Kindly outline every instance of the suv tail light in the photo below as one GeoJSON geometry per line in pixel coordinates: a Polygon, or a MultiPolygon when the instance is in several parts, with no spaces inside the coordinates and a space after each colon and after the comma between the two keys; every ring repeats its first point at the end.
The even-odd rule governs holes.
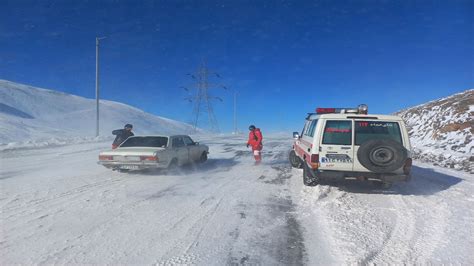
{"type": "Polygon", "coordinates": [[[405,164],[403,168],[404,174],[408,175],[409,173],[410,175],[412,164],[412,160],[413,159],[409,158],[407,160],[406,158],[405,164]]]}
{"type": "Polygon", "coordinates": [[[99,155],[99,159],[100,161],[113,160],[113,156],[107,155],[99,155]]]}
{"type": "Polygon", "coordinates": [[[311,157],[310,163],[313,169],[317,169],[319,166],[319,154],[312,154],[311,157]]]}
{"type": "Polygon", "coordinates": [[[158,161],[158,157],[154,156],[140,156],[140,160],[143,161],[158,161]]]}

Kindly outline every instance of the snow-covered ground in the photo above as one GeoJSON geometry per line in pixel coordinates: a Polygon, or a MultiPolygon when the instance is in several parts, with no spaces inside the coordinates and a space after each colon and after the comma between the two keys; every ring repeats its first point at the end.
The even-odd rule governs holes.
{"type": "Polygon", "coordinates": [[[186,167],[179,172],[169,173],[162,172],[120,173],[106,169],[96,163],[98,152],[109,147],[110,142],[81,143],[70,145],[39,148],[6,150],[1,153],[0,166],[0,229],[0,264],[182,264],[214,265],[233,264],[293,265],[364,264],[459,264],[472,265],[474,261],[474,175],[416,163],[413,179],[410,183],[397,183],[390,190],[381,191],[368,184],[353,182],[307,187],[302,185],[301,170],[288,167],[287,156],[292,141],[287,137],[266,137],[264,151],[264,164],[255,167],[250,153],[245,147],[245,139],[236,135],[195,139],[210,146],[210,160],[202,165],[186,167]]]}

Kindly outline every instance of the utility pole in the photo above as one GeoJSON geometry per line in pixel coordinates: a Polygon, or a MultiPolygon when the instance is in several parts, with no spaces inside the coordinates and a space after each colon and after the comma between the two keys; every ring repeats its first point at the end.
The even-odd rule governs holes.
{"type": "MultiPolygon", "coordinates": [[[[204,60],[198,69],[194,74],[187,74],[196,81],[194,83],[191,87],[197,90],[194,96],[190,96],[184,99],[194,103],[193,112],[193,128],[196,133],[198,126],[202,113],[207,113],[208,118],[207,120],[209,128],[212,132],[219,133],[219,128],[218,123],[214,113],[213,108],[211,101],[214,100],[224,101],[219,97],[214,97],[209,94],[209,90],[213,88],[221,88],[228,89],[225,86],[209,82],[209,75],[214,74],[217,78],[221,78],[219,74],[208,69],[204,60]]],[[[183,87],[187,92],[191,93],[189,88],[183,87]]]]}
{"type": "Polygon", "coordinates": [[[95,84],[96,92],[96,137],[100,136],[99,135],[99,95],[100,97],[99,88],[99,41],[106,38],[107,37],[96,37],[96,80],[95,84]]]}
{"type": "Polygon", "coordinates": [[[233,123],[234,129],[233,131],[234,135],[238,134],[237,125],[236,110],[237,96],[237,92],[238,91],[234,90],[234,100],[233,117],[233,123]]]}

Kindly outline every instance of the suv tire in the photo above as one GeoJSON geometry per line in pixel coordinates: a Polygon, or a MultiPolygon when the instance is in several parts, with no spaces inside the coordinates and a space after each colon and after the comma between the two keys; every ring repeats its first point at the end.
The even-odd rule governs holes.
{"type": "Polygon", "coordinates": [[[369,140],[361,144],[359,149],[357,153],[357,157],[360,163],[369,170],[378,173],[387,173],[395,171],[403,166],[408,156],[407,150],[400,143],[390,139],[381,139],[377,140],[369,140]]]}
{"type": "Polygon", "coordinates": [[[319,184],[319,178],[317,177],[312,176],[311,171],[305,163],[303,167],[303,181],[304,185],[309,186],[315,186],[319,184]]]}
{"type": "Polygon", "coordinates": [[[294,150],[291,150],[289,154],[289,160],[292,167],[297,168],[301,168],[302,164],[301,160],[296,154],[294,150]]]}

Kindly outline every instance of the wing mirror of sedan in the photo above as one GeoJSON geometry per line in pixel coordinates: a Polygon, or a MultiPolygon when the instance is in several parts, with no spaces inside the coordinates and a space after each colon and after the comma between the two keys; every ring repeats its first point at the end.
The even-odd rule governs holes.
{"type": "Polygon", "coordinates": [[[293,132],[293,138],[295,139],[299,139],[300,137],[298,132],[293,132]]]}
{"type": "Polygon", "coordinates": [[[194,142],[194,145],[198,146],[199,144],[199,142],[194,142]]]}

